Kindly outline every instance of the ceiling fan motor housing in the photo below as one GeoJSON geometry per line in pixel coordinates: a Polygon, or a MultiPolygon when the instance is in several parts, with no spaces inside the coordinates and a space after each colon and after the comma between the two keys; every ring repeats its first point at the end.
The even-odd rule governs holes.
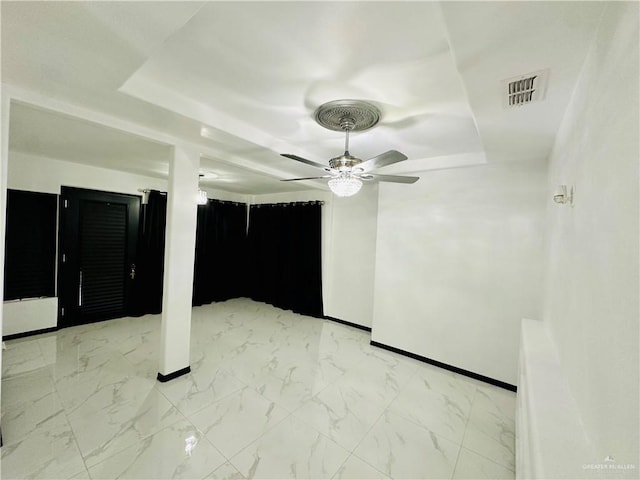
{"type": "Polygon", "coordinates": [[[362,160],[349,154],[350,153],[346,152],[339,156],[333,158],[329,160],[330,168],[340,171],[351,171],[354,167],[362,162],[362,160]]]}

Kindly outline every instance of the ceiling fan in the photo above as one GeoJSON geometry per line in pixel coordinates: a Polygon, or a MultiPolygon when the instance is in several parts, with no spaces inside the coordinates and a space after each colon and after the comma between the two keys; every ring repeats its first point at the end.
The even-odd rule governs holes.
{"type": "Polygon", "coordinates": [[[314,118],[322,126],[331,130],[345,132],[345,150],[343,154],[330,159],[328,167],[324,165],[293,154],[280,154],[283,156],[324,170],[327,174],[322,176],[288,179],[281,181],[294,181],[320,179],[328,179],[328,186],[336,195],[345,197],[354,195],[362,188],[363,181],[372,182],[415,183],[420,177],[376,174],[370,171],[408,159],[405,155],[395,150],[391,150],[364,161],[350,154],[349,149],[349,133],[353,131],[360,131],[368,129],[376,125],[380,119],[380,110],[375,106],[367,102],[356,100],[335,100],[322,105],[315,111],[314,118]]]}

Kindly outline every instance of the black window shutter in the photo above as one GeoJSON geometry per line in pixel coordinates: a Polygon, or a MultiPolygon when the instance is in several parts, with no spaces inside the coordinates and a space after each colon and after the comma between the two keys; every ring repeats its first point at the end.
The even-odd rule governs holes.
{"type": "Polygon", "coordinates": [[[5,245],[4,300],[10,300],[39,297],[55,297],[55,270],[57,207],[57,195],[52,194],[12,190],[7,190],[6,234],[5,245]]]}

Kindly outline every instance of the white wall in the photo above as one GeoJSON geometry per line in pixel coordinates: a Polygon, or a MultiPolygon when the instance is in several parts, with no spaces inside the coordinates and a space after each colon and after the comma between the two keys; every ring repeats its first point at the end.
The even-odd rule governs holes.
{"type": "MultiPolygon", "coordinates": [[[[14,189],[60,194],[61,186],[66,186],[137,195],[141,195],[140,189],[148,188],[163,191],[167,191],[168,186],[167,179],[141,175],[71,162],[29,155],[18,152],[9,152],[8,174],[9,188],[14,189]]],[[[220,190],[206,186],[201,187],[207,191],[209,198],[229,201],[248,202],[248,196],[220,190]]]]}
{"type": "Polygon", "coordinates": [[[142,195],[137,189],[148,188],[166,191],[167,187],[167,179],[162,179],[69,162],[28,155],[17,152],[10,152],[8,168],[8,188],[58,194],[62,185],[66,186],[138,195],[142,195]]]}
{"type": "Polygon", "coordinates": [[[212,188],[208,186],[201,186],[200,189],[207,191],[208,197],[209,199],[213,199],[233,202],[244,203],[249,203],[250,196],[248,195],[229,192],[212,188]]]}
{"type": "Polygon", "coordinates": [[[330,256],[328,260],[329,280],[324,290],[329,302],[329,308],[326,315],[370,328],[372,326],[374,281],[376,257],[376,238],[378,203],[378,184],[366,184],[356,196],[346,198],[334,197],[332,204],[332,232],[330,247],[330,256]]]}
{"type": "MultiPolygon", "coordinates": [[[[567,111],[550,160],[548,200],[557,184],[575,184],[575,207],[569,208],[548,202],[548,242],[544,320],[558,351],[562,372],[577,402],[587,436],[593,444],[595,457],[584,462],[601,463],[608,454],[618,463],[633,464],[640,469],[638,432],[639,424],[638,388],[639,290],[639,225],[638,194],[639,129],[638,2],[612,2],[607,5],[602,22],[567,111]]],[[[637,471],[628,473],[637,478],[637,471]]]]}
{"type": "Polygon", "coordinates": [[[546,166],[543,161],[535,163],[507,163],[420,172],[420,181],[412,185],[381,184],[380,191],[377,236],[377,260],[375,268],[375,295],[372,340],[508,383],[516,384],[520,322],[522,318],[540,318],[546,175],[546,166]]]}
{"type": "Polygon", "coordinates": [[[56,327],[57,323],[58,297],[48,297],[46,298],[35,298],[23,300],[19,300],[7,301],[3,303],[3,316],[2,335],[4,336],[29,332],[56,327]]]}
{"type": "Polygon", "coordinates": [[[318,200],[323,200],[325,204],[322,209],[322,257],[324,314],[336,318],[367,327],[371,327],[373,296],[373,277],[375,262],[375,247],[377,204],[377,186],[366,184],[356,196],[348,198],[339,198],[327,191],[311,190],[289,193],[252,196],[251,204],[318,200]]]}

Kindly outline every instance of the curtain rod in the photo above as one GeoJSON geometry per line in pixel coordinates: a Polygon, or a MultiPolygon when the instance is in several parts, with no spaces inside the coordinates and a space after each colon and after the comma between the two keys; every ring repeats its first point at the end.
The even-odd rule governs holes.
{"type": "Polygon", "coordinates": [[[249,205],[245,202],[242,202],[226,200],[212,199],[208,199],[211,201],[226,204],[230,204],[238,206],[245,206],[249,205]]]}
{"type": "MultiPolygon", "coordinates": [[[[228,200],[223,200],[211,198],[209,201],[220,202],[220,203],[231,204],[240,206],[244,206],[249,205],[245,202],[241,202],[228,200]]],[[[155,189],[144,188],[140,188],[136,190],[146,195],[152,191],[155,191],[162,195],[167,195],[167,192],[155,190],[155,189]]]]}
{"type": "Polygon", "coordinates": [[[147,194],[151,192],[151,191],[155,191],[163,195],[166,195],[167,193],[167,192],[155,190],[155,189],[142,188],[138,188],[137,191],[143,193],[143,194],[147,194]]]}
{"type": "MultiPolygon", "coordinates": [[[[236,205],[249,205],[252,207],[259,207],[263,205],[268,206],[274,206],[281,205],[285,206],[292,205],[311,205],[318,204],[322,206],[326,203],[321,200],[300,201],[294,202],[269,203],[253,204],[249,204],[246,202],[241,202],[228,200],[210,199],[212,201],[236,205]]],[[[152,190],[157,191],[157,190],[145,188],[140,188],[136,191],[146,194],[152,191],[152,190]]],[[[158,191],[161,195],[166,195],[168,192],[158,191]]]]}
{"type": "Polygon", "coordinates": [[[251,207],[256,207],[258,208],[262,206],[278,206],[301,205],[313,205],[317,204],[322,206],[326,203],[321,200],[313,200],[309,201],[288,202],[274,203],[269,203],[251,204],[251,207]]]}

